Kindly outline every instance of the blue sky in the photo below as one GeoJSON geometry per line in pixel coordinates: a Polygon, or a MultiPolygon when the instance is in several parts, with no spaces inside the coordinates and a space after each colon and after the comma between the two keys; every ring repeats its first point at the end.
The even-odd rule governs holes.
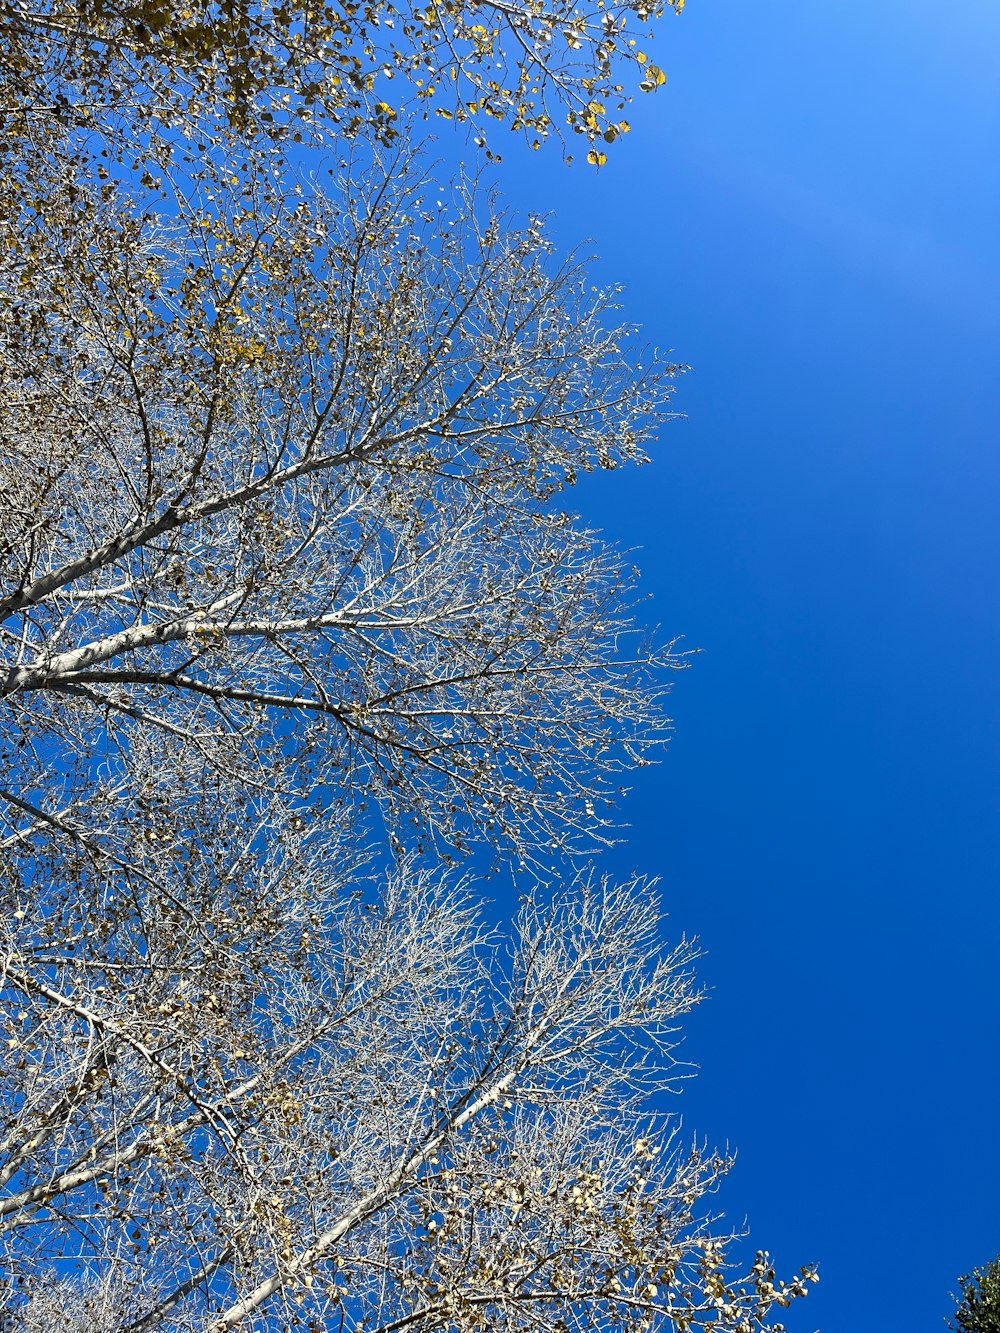
{"type": "Polygon", "coordinates": [[[740,1151],[721,1204],[787,1267],[818,1259],[823,1277],[792,1327],[896,1333],[943,1329],[957,1275],[1000,1252],[998,809],[1000,805],[1000,461],[996,453],[1000,378],[1000,7],[992,0],[876,0],[865,5],[691,0],[681,20],[664,21],[653,53],[670,83],[635,106],[632,133],[601,172],[504,145],[502,192],[516,210],[552,211],[560,245],[592,237],[602,279],[625,283],[625,313],[644,325],[649,340],[693,365],[675,400],[689,418],[666,431],[653,468],[586,483],[575,496],[584,515],[638,554],[657,623],[704,651],[674,689],[675,740],[663,765],[639,775],[625,812],[632,829],[614,864],[662,875],[674,927],[701,935],[711,999],[688,1026],[687,1053],[702,1069],[685,1094],[687,1124],[740,1151]]]}

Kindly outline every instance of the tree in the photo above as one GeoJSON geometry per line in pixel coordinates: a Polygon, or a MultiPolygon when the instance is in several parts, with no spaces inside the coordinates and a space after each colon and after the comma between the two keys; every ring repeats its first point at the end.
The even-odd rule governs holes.
{"type": "Polygon", "coordinates": [[[226,780],[255,783],[262,769],[307,818],[317,791],[356,789],[386,812],[395,841],[405,820],[433,844],[457,846],[474,825],[521,858],[599,834],[614,775],[661,732],[650,652],[628,626],[629,571],[591,535],[543,505],[579,471],[640,458],[673,366],[652,364],[637,378],[624,350],[627,331],[606,328],[607,299],[590,293],[579,264],[550,266],[539,225],[508,233],[493,216],[478,222],[468,189],[446,203],[399,157],[368,164],[325,195],[261,169],[226,196],[179,199],[169,215],[147,215],[77,193],[71,228],[44,214],[9,238],[15,255],[4,292],[2,392],[7,403],[0,467],[2,706],[9,751],[5,797],[38,837],[75,832],[110,850],[148,822],[132,756],[152,739],[226,780]]]}
{"type": "Polygon", "coordinates": [[[266,857],[241,859],[240,827],[225,828],[212,792],[204,810],[210,836],[181,862],[158,851],[123,889],[107,874],[100,918],[85,919],[75,892],[24,918],[7,942],[3,1235],[6,1270],[29,1297],[14,1325],[32,1333],[60,1329],[54,1310],[88,1308],[86,1330],[238,1328],[263,1311],[269,1328],[398,1328],[645,1327],[654,1316],[674,1310],[681,1326],[748,1329],[805,1287],[778,1288],[764,1256],[737,1291],[726,1278],[722,1243],[694,1219],[694,1204],[727,1164],[666,1142],[640,1108],[651,1081],[643,1062],[692,1001],[685,948],[656,957],[656,907],[644,885],[616,887],[585,880],[568,893],[526,903],[510,958],[487,956],[468,894],[403,864],[370,903],[358,895],[359,876],[349,845],[270,830],[266,857]]]}
{"type": "Polygon", "coordinates": [[[645,1099],[672,1074],[671,1031],[694,999],[687,946],[663,953],[651,887],[559,871],[560,858],[604,838],[617,773],[663,734],[653,655],[629,625],[630,572],[553,505],[577,471],[640,459],[674,367],[637,369],[580,264],[554,264],[538,222],[518,232],[475,204],[471,185],[443,198],[413,164],[372,147],[330,167],[329,187],[257,147],[227,182],[217,166],[159,186],[168,206],[54,168],[44,207],[6,221],[3,285],[0,674],[2,972],[0,1238],[7,1310],[23,1333],[165,1329],[646,1328],[662,1316],[678,1328],[757,1329],[814,1276],[779,1285],[765,1255],[738,1281],[699,1202],[727,1165],[714,1154],[684,1151],[645,1099]],[[534,870],[509,950],[489,942],[470,881],[447,869],[478,839],[534,870]],[[364,852],[384,828],[386,851],[364,852]]]}
{"type": "Polygon", "coordinates": [[[960,1279],[961,1295],[954,1320],[948,1325],[960,1333],[1000,1333],[1000,1255],[982,1268],[978,1268],[960,1279]]]}
{"type": "Polygon", "coordinates": [[[607,840],[620,776],[665,737],[663,672],[685,664],[671,646],[656,651],[633,626],[634,571],[560,507],[578,472],[642,461],[678,367],[638,354],[579,260],[556,263],[538,219],[514,229],[468,179],[441,191],[410,150],[381,82],[405,75],[417,106],[449,89],[444,117],[492,116],[544,138],[552,96],[592,148],[624,131],[599,100],[622,97],[614,62],[632,52],[647,89],[663,81],[627,32],[654,12],[643,3],[606,8],[262,4],[19,4],[0,7],[6,152],[0,171],[0,835],[0,1310],[17,1333],[456,1329],[763,1329],[816,1275],[779,1283],[764,1252],[740,1275],[704,1202],[729,1162],[681,1139],[648,1098],[672,1083],[674,1027],[695,1000],[689,944],[664,949],[652,885],[609,883],[579,861],[607,840]],[[508,940],[487,931],[478,880],[507,863],[527,890],[508,940]]]}
{"type": "Polygon", "coordinates": [[[133,152],[142,134],[154,133],[161,145],[194,127],[201,138],[222,126],[265,135],[290,126],[298,134],[321,122],[342,137],[372,122],[389,138],[402,106],[429,106],[445,119],[505,121],[541,141],[564,120],[590,143],[612,142],[628,125],[616,118],[628,99],[628,65],[638,86],[651,91],[666,79],[637,44],[653,19],[683,8],[683,0],[627,0],[589,5],[563,0],[543,7],[532,0],[396,5],[390,0],[361,5],[350,0],[195,0],[183,7],[161,0],[124,0],[120,3],[49,0],[37,5],[5,0],[0,9],[0,102],[6,134],[36,139],[54,125],[71,128],[83,139],[97,131],[133,152]],[[393,78],[411,86],[400,94],[393,78]]]}

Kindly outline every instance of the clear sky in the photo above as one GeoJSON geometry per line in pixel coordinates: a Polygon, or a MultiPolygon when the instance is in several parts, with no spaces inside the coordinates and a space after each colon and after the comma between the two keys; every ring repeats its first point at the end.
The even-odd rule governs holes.
{"type": "Polygon", "coordinates": [[[575,503],[615,540],[636,548],[657,623],[705,651],[674,689],[675,740],[663,765],[640,774],[625,812],[633,827],[614,863],[662,875],[675,929],[699,933],[708,953],[701,970],[714,995],[688,1026],[687,1052],[703,1071],[684,1096],[687,1124],[740,1151],[720,1204],[787,1268],[818,1259],[823,1278],[791,1326],[828,1333],[939,1333],[958,1274],[1000,1252],[998,805],[1000,801],[1000,459],[997,452],[1000,381],[1000,7],[995,0],[888,0],[820,5],[813,0],[690,0],[682,19],[663,22],[654,52],[670,83],[635,106],[632,133],[602,172],[504,146],[502,190],[515,210],[553,211],[561,245],[592,237],[603,279],[624,282],[626,314],[644,325],[650,340],[694,365],[675,401],[689,419],[667,430],[653,467],[580,487],[575,503]]]}

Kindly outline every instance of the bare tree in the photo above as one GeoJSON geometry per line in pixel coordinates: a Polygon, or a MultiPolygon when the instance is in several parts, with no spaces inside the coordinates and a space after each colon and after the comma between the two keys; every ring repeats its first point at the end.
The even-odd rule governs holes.
{"type": "Polygon", "coordinates": [[[404,862],[370,895],[345,837],[293,831],[281,811],[259,802],[252,831],[209,784],[199,812],[203,835],[182,855],[153,843],[142,865],[121,871],[85,854],[58,862],[70,876],[12,913],[5,931],[1,1238],[19,1328],[94,1330],[269,1328],[643,1328],[665,1315],[682,1327],[752,1328],[804,1286],[777,1287],[764,1258],[738,1289],[726,1276],[722,1242],[695,1219],[696,1203],[726,1163],[679,1151],[643,1111],[649,1090],[669,1074],[672,1027],[693,1001],[687,945],[660,956],[656,902],[646,884],[612,886],[585,877],[568,890],[528,898],[510,952],[488,946],[467,890],[404,862]]]}
{"type": "Polygon", "coordinates": [[[2,216],[0,388],[5,404],[0,451],[0,824],[0,1250],[6,1310],[22,1333],[278,1329],[693,1328],[756,1330],[812,1277],[778,1285],[765,1255],[736,1279],[700,1202],[727,1162],[681,1146],[647,1101],[672,1076],[672,1030],[693,1001],[689,946],[661,952],[655,898],[645,883],[615,886],[583,873],[545,882],[544,867],[604,838],[618,775],[663,734],[655,658],[630,626],[631,571],[557,507],[577,472],[640,459],[674,367],[638,365],[580,265],[554,263],[538,222],[512,231],[462,185],[443,195],[410,164],[358,149],[351,161],[316,164],[328,187],[256,147],[235,166],[162,181],[163,208],[53,166],[38,204],[2,216]],[[535,876],[508,948],[486,936],[472,883],[447,868],[477,839],[532,867],[535,876]],[[363,849],[384,828],[390,843],[371,857],[363,849]]]}
{"type": "Polygon", "coordinates": [[[176,217],[145,222],[94,204],[90,226],[41,243],[45,262],[9,271],[0,389],[7,404],[0,462],[0,625],[5,817],[14,838],[77,835],[118,847],[132,820],[148,823],[132,768],[136,745],[179,744],[190,762],[298,797],[302,819],[334,789],[359,793],[388,813],[394,838],[407,820],[427,840],[453,845],[472,824],[523,858],[599,834],[614,775],[661,730],[648,652],[627,625],[629,571],[594,538],[542,503],[578,471],[636,458],[657,419],[667,365],[636,374],[579,265],[550,266],[539,228],[506,234],[495,218],[478,224],[466,191],[445,203],[398,162],[370,167],[334,196],[302,196],[260,175],[220,206],[186,201],[176,217]]]}

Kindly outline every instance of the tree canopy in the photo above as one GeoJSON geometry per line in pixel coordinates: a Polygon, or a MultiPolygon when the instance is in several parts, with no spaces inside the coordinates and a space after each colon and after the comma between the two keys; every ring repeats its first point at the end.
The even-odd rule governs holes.
{"type": "Polygon", "coordinates": [[[591,291],[579,263],[552,264],[538,223],[511,232],[462,186],[446,201],[397,153],[304,197],[293,173],[256,172],[227,193],[179,200],[169,215],[143,217],[98,192],[76,197],[72,225],[61,233],[43,215],[7,249],[23,258],[8,270],[0,377],[9,409],[3,425],[0,637],[9,651],[0,686],[12,748],[5,784],[33,819],[82,819],[81,800],[101,805],[87,836],[123,837],[142,788],[130,769],[134,730],[183,746],[190,761],[251,782],[263,759],[297,789],[343,787],[347,777],[387,814],[396,842],[401,818],[445,848],[474,826],[522,858],[599,836],[615,773],[662,733],[649,649],[627,620],[631,572],[595,538],[543,503],[579,471],[637,459],[661,416],[665,382],[676,368],[652,363],[639,374],[628,356],[629,331],[609,324],[607,298],[591,291]]]}
{"type": "MultiPolygon", "coordinates": [[[[557,259],[536,217],[514,226],[471,175],[445,186],[428,172],[377,82],[404,75],[416,104],[447,91],[453,116],[489,114],[544,137],[552,96],[587,141],[616,134],[595,107],[646,8],[358,7],[5,4],[6,153],[0,175],[0,993],[0,1310],[18,1333],[515,1331],[765,1330],[816,1276],[780,1281],[765,1253],[739,1268],[706,1202],[730,1160],[689,1140],[650,1098],[675,1085],[675,1026],[696,1001],[691,944],[664,945],[655,886],[637,877],[617,885],[580,859],[609,840],[622,775],[664,741],[666,676],[685,660],[635,627],[635,570],[565,509],[565,491],[580,473],[638,463],[665,419],[676,365],[645,352],[578,258],[557,259]],[[482,885],[501,866],[516,877],[521,909],[503,937],[487,928],[482,885]]],[[[650,88],[661,75],[634,55],[650,88]]]]}
{"type": "Polygon", "coordinates": [[[955,1316],[949,1325],[959,1333],[1000,1333],[1000,1255],[985,1266],[960,1279],[961,1294],[955,1316]]]}
{"type": "Polygon", "coordinates": [[[9,230],[3,288],[0,673],[2,986],[0,1053],[0,1297],[23,1333],[289,1329],[647,1329],[655,1321],[747,1333],[806,1290],[812,1272],[781,1285],[764,1254],[741,1275],[700,1201],[728,1166],[725,1157],[683,1145],[647,1098],[673,1078],[672,1028],[694,1000],[689,945],[663,949],[652,886],[570,869],[573,855],[606,839],[617,774],[664,736],[659,670],[682,660],[651,649],[631,625],[632,570],[558,507],[576,473],[641,460],[676,367],[638,358],[581,264],[556,260],[537,220],[514,229],[466,182],[442,192],[411,159],[374,146],[319,177],[256,148],[226,181],[212,163],[155,211],[147,186],[76,179],[70,226],[41,211],[9,230]],[[486,937],[463,853],[483,841],[530,871],[520,920],[504,949],[486,937]]]}
{"type": "Polygon", "coordinates": [[[138,136],[152,132],[176,144],[178,136],[210,137],[222,127],[263,135],[318,126],[342,136],[370,123],[392,138],[400,111],[424,108],[427,114],[460,121],[503,121],[538,142],[569,127],[593,146],[611,142],[628,128],[620,116],[633,89],[654,90],[666,77],[645,51],[651,22],[683,7],[683,0],[598,0],[580,5],[576,0],[459,3],[449,0],[398,6],[390,0],[333,3],[293,0],[196,0],[184,5],[155,0],[126,3],[5,0],[0,10],[0,102],[6,134],[35,139],[53,125],[83,137],[109,134],[134,153],[138,136]]]}

